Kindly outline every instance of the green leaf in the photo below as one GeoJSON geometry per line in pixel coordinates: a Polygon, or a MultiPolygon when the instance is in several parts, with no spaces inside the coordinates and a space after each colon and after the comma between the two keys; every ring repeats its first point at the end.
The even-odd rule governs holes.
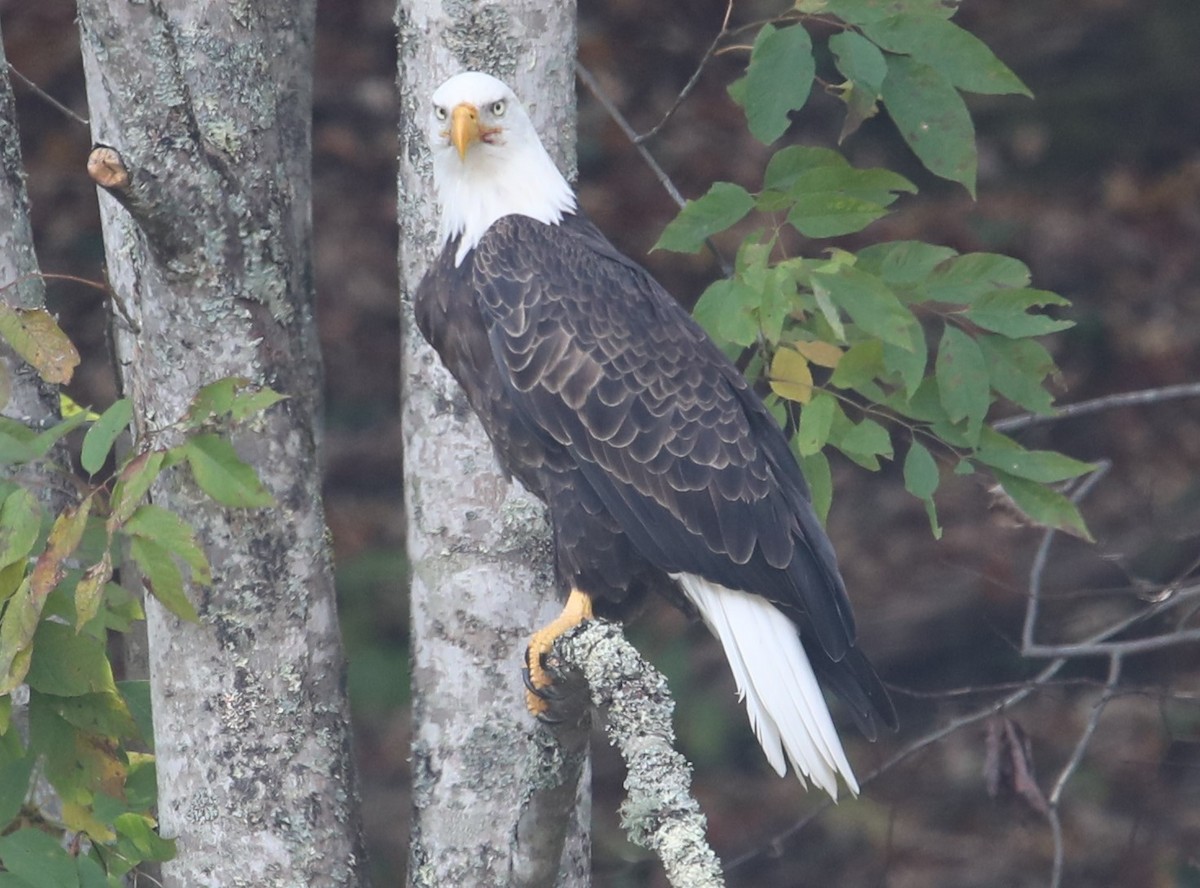
{"type": "Polygon", "coordinates": [[[829,39],[828,46],[833,55],[837,69],[848,79],[871,89],[878,93],[887,74],[887,63],[882,52],[876,45],[856,31],[848,30],[833,34],[829,39]]]}
{"type": "Polygon", "coordinates": [[[149,811],[155,807],[157,798],[156,775],[156,763],[152,755],[134,753],[130,755],[130,765],[125,787],[128,811],[149,811]]]}
{"type": "Polygon", "coordinates": [[[886,51],[908,55],[936,69],[958,88],[970,92],[985,94],[1020,94],[1031,97],[1030,91],[1010,69],[996,58],[989,47],[969,32],[943,17],[925,14],[901,14],[862,25],[864,34],[886,51]]]}
{"type": "Polygon", "coordinates": [[[198,541],[195,531],[185,520],[175,513],[158,505],[146,504],[139,507],[122,528],[128,534],[149,539],[161,546],[179,558],[191,568],[194,581],[203,585],[211,584],[211,569],[207,558],[198,541]]]}
{"type": "Polygon", "coordinates": [[[985,428],[980,447],[973,453],[973,458],[995,469],[1001,470],[1007,474],[1040,483],[1054,483],[1068,480],[1095,470],[1097,466],[1070,457],[1056,451],[1038,450],[1027,450],[1011,439],[992,430],[985,428]]]}
{"type": "Polygon", "coordinates": [[[23,424],[7,417],[0,416],[0,465],[18,464],[32,461],[40,455],[31,443],[37,434],[23,424]]]}
{"type": "Polygon", "coordinates": [[[101,560],[84,571],[75,588],[76,632],[80,631],[97,616],[104,599],[104,594],[113,574],[113,568],[111,551],[106,549],[102,555],[101,560]]]}
{"type": "Polygon", "coordinates": [[[1060,530],[1090,542],[1094,541],[1076,505],[1063,495],[1039,483],[1015,476],[999,470],[992,470],[1002,488],[1019,510],[1040,526],[1060,530]]]}
{"type": "Polygon", "coordinates": [[[829,39],[829,47],[834,57],[837,68],[847,78],[845,84],[831,88],[847,106],[847,114],[838,137],[839,144],[859,129],[862,123],[874,116],[878,111],[878,101],[887,68],[883,55],[877,47],[857,32],[848,30],[832,35],[829,39]]]}
{"type": "Polygon", "coordinates": [[[905,458],[903,469],[905,487],[913,495],[925,503],[932,531],[936,539],[940,537],[942,531],[937,519],[933,496],[939,484],[940,479],[938,466],[927,448],[915,438],[911,443],[905,458]]]}
{"type": "Polygon", "coordinates": [[[956,423],[966,419],[968,438],[976,438],[990,404],[990,384],[985,360],[977,343],[966,333],[947,323],[939,347],[935,365],[935,372],[940,400],[950,421],[956,423]]]}
{"type": "Polygon", "coordinates": [[[144,581],[152,595],[170,611],[181,619],[194,623],[199,622],[198,614],[185,592],[182,573],[167,549],[145,537],[132,537],[129,546],[130,554],[142,572],[144,581]]]}
{"type": "Polygon", "coordinates": [[[28,576],[21,584],[8,603],[0,623],[0,694],[7,694],[24,681],[30,665],[31,653],[31,642],[38,625],[41,612],[40,601],[35,601],[30,592],[30,582],[28,576]]]}
{"type": "Polygon", "coordinates": [[[38,626],[33,639],[32,657],[26,679],[30,687],[45,694],[61,697],[79,696],[91,693],[111,691],[115,689],[111,670],[103,643],[91,636],[78,634],[69,626],[57,622],[43,621],[38,626]]]}
{"type": "Polygon", "coordinates": [[[883,101],[905,141],[925,166],[936,175],[963,184],[971,195],[975,194],[977,163],[973,124],[965,104],[954,86],[936,69],[905,56],[888,56],[888,71],[881,90],[883,101]]]}
{"type": "Polygon", "coordinates": [[[804,5],[820,4],[821,10],[811,9],[807,10],[801,7],[801,11],[832,13],[852,24],[865,24],[904,13],[939,15],[949,19],[958,9],[958,0],[800,0],[804,5]]]}
{"type": "Polygon", "coordinates": [[[241,508],[262,508],[274,505],[274,499],[264,488],[254,469],[239,458],[231,443],[227,439],[211,434],[199,434],[190,438],[185,446],[187,459],[197,483],[205,493],[223,505],[241,508]]]}
{"type": "Polygon", "coordinates": [[[928,356],[928,352],[923,330],[917,325],[913,331],[913,340],[909,348],[901,348],[890,343],[883,343],[883,362],[886,369],[900,378],[907,396],[911,398],[924,379],[928,356]]]}
{"type": "Polygon", "coordinates": [[[708,237],[730,227],[742,219],[754,208],[755,200],[746,190],[736,184],[725,182],[715,182],[703,197],[687,202],[675,219],[667,225],[659,239],[652,249],[690,253],[699,252],[708,237]]]}
{"type": "Polygon", "coordinates": [[[84,424],[87,418],[86,414],[81,413],[67,417],[44,431],[38,434],[29,442],[31,447],[38,457],[45,456],[56,443],[73,430],[84,424]]]}
{"type": "Polygon", "coordinates": [[[91,475],[97,473],[103,466],[116,439],[129,425],[132,419],[132,402],[123,398],[116,401],[102,414],[100,418],[88,431],[84,438],[81,454],[81,465],[91,475]]]}
{"type": "Polygon", "coordinates": [[[17,488],[8,495],[0,507],[0,568],[15,563],[24,563],[30,556],[39,536],[41,527],[41,510],[33,494],[23,488],[17,488]]]}
{"type": "MultiPolygon", "coordinates": [[[[957,255],[956,251],[947,247],[916,241],[895,241],[872,245],[858,251],[856,267],[881,277],[885,282],[897,287],[912,287],[924,281],[938,266],[957,255]]],[[[930,298],[927,293],[921,292],[922,298],[930,298]]]]}
{"type": "Polygon", "coordinates": [[[852,427],[841,436],[835,445],[849,458],[868,469],[875,470],[879,468],[878,457],[891,458],[893,453],[890,435],[883,426],[868,417],[852,427]]]}
{"type": "Polygon", "coordinates": [[[75,859],[78,870],[80,888],[112,888],[102,867],[92,858],[85,856],[80,856],[75,859]]]}
{"type": "Polygon", "coordinates": [[[128,812],[116,818],[114,825],[118,833],[130,840],[142,860],[152,860],[163,861],[172,859],[175,854],[175,840],[162,839],[154,829],[152,820],[146,816],[128,812]]]}
{"type": "Polygon", "coordinates": [[[795,447],[801,457],[807,457],[819,452],[825,445],[829,436],[835,412],[840,409],[835,398],[825,392],[817,392],[809,403],[805,405],[801,411],[798,427],[794,440],[795,447]]]}
{"type": "Polygon", "coordinates": [[[269,388],[249,386],[237,391],[230,409],[230,417],[233,422],[240,423],[253,416],[262,412],[287,397],[269,388]]]}
{"type": "Polygon", "coordinates": [[[152,747],[154,739],[149,680],[125,680],[117,683],[117,687],[123,698],[137,726],[138,732],[142,740],[152,747]]]}
{"type": "Polygon", "coordinates": [[[826,524],[833,494],[832,475],[828,460],[823,452],[819,451],[800,458],[802,472],[809,488],[812,505],[821,523],[826,524]]]}
{"type": "Polygon", "coordinates": [[[911,311],[899,301],[892,291],[881,279],[850,266],[843,266],[835,273],[812,272],[811,279],[814,290],[823,289],[834,303],[845,311],[864,332],[901,348],[913,348],[918,324],[911,311]]]}
{"type": "Polygon", "coordinates": [[[831,384],[839,388],[859,390],[880,376],[885,370],[883,359],[883,343],[878,340],[865,340],[850,347],[843,355],[830,379],[831,384]]]}
{"type": "Polygon", "coordinates": [[[56,839],[39,829],[25,828],[0,838],[0,859],[9,873],[25,881],[34,888],[79,888],[78,872],[74,860],[56,839]]]}
{"type": "Polygon", "coordinates": [[[18,815],[28,795],[32,772],[36,759],[36,752],[30,751],[24,755],[0,766],[0,827],[7,827],[18,815]]]}
{"type": "Polygon", "coordinates": [[[1012,338],[1020,338],[1054,333],[1073,326],[1073,321],[1055,319],[1043,314],[1029,314],[1028,309],[1050,305],[1067,305],[1069,301],[1058,295],[1044,290],[1026,289],[993,291],[981,295],[968,307],[966,314],[969,319],[982,328],[1012,338]]]}
{"type": "Polygon", "coordinates": [[[1039,343],[1030,339],[1015,340],[992,334],[981,334],[977,339],[986,360],[992,387],[1000,394],[1014,403],[1035,413],[1046,414],[1053,412],[1053,399],[1043,385],[1046,376],[1056,368],[1048,351],[1039,343]]]}
{"type": "Polygon", "coordinates": [[[707,288],[698,301],[693,312],[695,319],[718,341],[731,342],[743,347],[750,346],[758,340],[759,325],[752,312],[752,304],[757,301],[758,295],[738,279],[718,279],[707,288]]]}
{"type": "Polygon", "coordinates": [[[50,702],[55,711],[68,723],[87,733],[122,739],[134,739],[137,735],[137,726],[123,698],[115,687],[111,690],[68,697],[53,698],[50,702]]]}
{"type": "Polygon", "coordinates": [[[210,420],[224,415],[230,412],[238,389],[250,384],[246,377],[231,376],[220,379],[204,386],[196,393],[185,415],[185,419],[189,428],[198,428],[210,420]]]}
{"type": "Polygon", "coordinates": [[[1013,257],[988,253],[970,253],[950,259],[937,267],[923,284],[926,299],[933,301],[961,304],[969,304],[985,294],[999,289],[1020,288],[1027,286],[1030,281],[1030,272],[1026,265],[1013,257]]]}
{"type": "Polygon", "coordinates": [[[127,520],[141,503],[162,469],[166,455],[161,449],[138,454],[121,468],[110,499],[111,523],[118,526],[127,520]]]}
{"type": "Polygon", "coordinates": [[[770,144],[780,137],[790,125],[789,113],[803,107],[807,100],[816,70],[810,35],[802,25],[796,24],[778,29],[768,23],[762,27],[755,41],[747,71],[742,102],[750,131],[761,143],[770,144]]]}

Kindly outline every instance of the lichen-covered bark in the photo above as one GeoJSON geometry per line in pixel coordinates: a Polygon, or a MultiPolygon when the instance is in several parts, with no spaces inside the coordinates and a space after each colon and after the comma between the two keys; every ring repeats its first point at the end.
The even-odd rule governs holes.
{"type": "Polygon", "coordinates": [[[182,472],[171,473],[152,490],[153,500],[178,512],[196,528],[214,566],[213,587],[192,592],[202,619],[198,625],[184,624],[150,601],[148,612],[161,831],[178,839],[179,857],[163,868],[169,886],[355,886],[364,882],[335,596],[319,488],[318,435],[320,363],[312,315],[309,167],[314,0],[80,0],[78,6],[93,139],[117,149],[131,175],[128,186],[100,195],[109,280],[130,317],[115,320],[114,341],[125,392],[135,404],[140,443],[172,444],[172,427],[200,385],[237,375],[290,396],[233,439],[240,455],[254,466],[277,504],[264,510],[226,510],[202,497],[182,472]]]}
{"type": "MultiPolygon", "coordinates": [[[[551,619],[560,606],[553,588],[547,529],[540,504],[500,475],[490,447],[459,390],[416,331],[407,299],[403,307],[405,344],[403,365],[406,497],[412,589],[414,734],[413,767],[414,817],[408,882],[415,886],[577,886],[589,883],[588,814],[591,802],[586,785],[586,726],[552,733],[541,728],[526,714],[519,671],[529,632],[551,619]]],[[[464,69],[484,70],[505,79],[524,100],[551,153],[570,171],[574,140],[574,4],[526,1],[408,0],[397,5],[401,112],[400,224],[402,289],[413,292],[433,254],[436,224],[425,132],[430,95],[445,78],[464,69]]]]}

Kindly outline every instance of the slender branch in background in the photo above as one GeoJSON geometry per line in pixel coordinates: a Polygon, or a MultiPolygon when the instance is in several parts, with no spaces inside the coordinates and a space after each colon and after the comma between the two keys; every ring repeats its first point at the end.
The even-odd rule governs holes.
{"type": "MultiPolygon", "coordinates": [[[[1022,654],[1034,656],[1055,656],[1054,660],[1032,678],[1004,697],[950,720],[910,743],[860,779],[860,786],[864,788],[912,756],[962,729],[983,721],[1019,704],[1036,691],[1046,687],[1074,656],[1106,655],[1118,664],[1122,656],[1200,639],[1200,629],[1125,642],[1106,642],[1109,638],[1184,602],[1200,597],[1200,587],[1184,589],[1151,607],[1116,622],[1076,644],[1059,646],[1025,645],[1022,654]]],[[[832,802],[826,800],[814,809],[763,845],[731,860],[726,867],[726,874],[760,857],[790,840],[832,806],[832,802]]],[[[1040,558],[1035,558],[1030,573],[1030,600],[1036,622],[1036,604],[1040,599],[1042,576],[1048,559],[1039,549],[1040,558]]],[[[1110,676],[1092,719],[1098,722],[1102,710],[1118,693],[1119,668],[1110,664],[1110,676]]],[[[1107,470],[1107,465],[1102,465],[1080,484],[1073,497],[1078,502],[1089,493],[1107,470]]],[[[1050,821],[1057,848],[1061,844],[1061,825],[1052,804],[1050,821]]],[[[1065,767],[1051,797],[1056,803],[1062,791],[1060,787],[1071,775],[1077,763],[1069,770],[1065,767]]],[[[1095,730],[1093,726],[1087,729],[1076,748],[1078,756],[1082,755],[1095,730]]],[[[1041,544],[1046,550],[1055,532],[1049,531],[1041,544]]],[[[980,693],[995,689],[981,688],[980,693]]],[[[1061,871],[1061,860],[1055,865],[1061,871]]]]}
{"type": "Polygon", "coordinates": [[[1061,771],[1048,798],[1048,813],[1054,845],[1054,852],[1050,888],[1060,888],[1065,854],[1059,810],[1059,804],[1064,788],[1079,766],[1107,705],[1116,695],[1121,672],[1122,660],[1120,654],[1113,654],[1110,659],[1108,676],[1103,693],[1094,705],[1089,721],[1076,744],[1071,756],[1061,771]]]}
{"type": "MultiPolygon", "coordinates": [[[[1044,534],[1033,560],[1030,573],[1028,598],[1022,636],[1022,652],[1036,648],[1034,637],[1042,590],[1042,579],[1052,544],[1057,535],[1055,528],[1050,528],[1044,534]]],[[[1071,500],[1077,506],[1107,473],[1111,467],[1111,462],[1103,461],[1083,481],[1072,494],[1071,500]]]]}
{"type": "Polygon", "coordinates": [[[1200,383],[1186,383],[1164,387],[1116,394],[1062,406],[1047,414],[1025,414],[1000,420],[992,424],[993,428],[1006,433],[1064,419],[1091,414],[1121,407],[1154,404],[1176,399],[1200,397],[1200,383]]]}
{"type": "Polygon", "coordinates": [[[89,120],[81,116],[65,105],[60,102],[24,75],[9,63],[8,69],[15,79],[19,81],[36,95],[56,109],[73,120],[85,126],[90,126],[89,120]]]}
{"type": "Polygon", "coordinates": [[[644,161],[675,203],[681,208],[685,205],[686,201],[666,173],[646,148],[639,143],[639,136],[622,113],[602,89],[592,73],[580,63],[576,62],[576,71],[579,78],[616,123],[634,146],[644,161]]]}
{"type": "Polygon", "coordinates": [[[686,99],[698,82],[700,77],[708,63],[715,53],[720,43],[729,33],[728,26],[733,7],[733,0],[729,0],[720,31],[713,40],[699,62],[694,73],[680,92],[671,106],[656,125],[646,132],[635,136],[632,140],[635,145],[639,145],[652,138],[659,133],[686,99]]]}
{"type": "MultiPolygon", "coordinates": [[[[592,73],[580,63],[576,61],[576,72],[580,79],[618,125],[671,198],[682,210],[686,201],[669,177],[652,155],[639,141],[638,135],[621,112],[602,89],[592,73]]],[[[705,241],[721,268],[723,275],[727,277],[732,275],[733,269],[712,244],[710,239],[705,241]]]]}

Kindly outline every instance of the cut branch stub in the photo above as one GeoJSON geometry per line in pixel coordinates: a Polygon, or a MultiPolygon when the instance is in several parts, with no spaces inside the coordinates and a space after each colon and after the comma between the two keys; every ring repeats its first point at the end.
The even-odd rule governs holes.
{"type": "Polygon", "coordinates": [[[87,172],[96,184],[108,190],[123,190],[129,186],[131,179],[130,174],[120,154],[116,149],[106,145],[97,144],[89,155],[87,163],[87,172]]]}

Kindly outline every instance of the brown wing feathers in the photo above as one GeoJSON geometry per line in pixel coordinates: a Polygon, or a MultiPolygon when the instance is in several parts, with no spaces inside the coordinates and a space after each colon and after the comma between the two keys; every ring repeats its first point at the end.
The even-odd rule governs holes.
{"type": "Polygon", "coordinates": [[[720,584],[757,593],[798,610],[830,659],[839,660],[854,642],[853,622],[831,548],[808,503],[802,478],[787,450],[786,440],[737,372],[691,320],[645,272],[616,252],[589,224],[572,216],[548,239],[549,226],[512,215],[495,223],[476,249],[474,286],[489,329],[492,350],[518,410],[527,420],[574,455],[585,477],[644,557],[667,572],[696,572],[720,584]],[[538,267],[536,274],[512,264],[517,254],[538,267]]]}

